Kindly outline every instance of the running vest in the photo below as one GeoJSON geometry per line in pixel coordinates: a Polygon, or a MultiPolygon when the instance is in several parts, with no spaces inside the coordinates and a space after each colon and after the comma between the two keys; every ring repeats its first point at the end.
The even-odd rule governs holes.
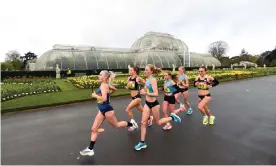
{"type": "Polygon", "coordinates": [[[145,84],[145,91],[148,93],[153,93],[153,89],[151,84],[150,81],[155,78],[151,77],[148,79],[147,80],[145,84]]]}
{"type": "Polygon", "coordinates": [[[183,85],[186,84],[186,76],[187,78],[186,74],[183,75],[178,78],[178,83],[177,84],[181,86],[185,86],[183,85]]]}
{"type": "Polygon", "coordinates": [[[176,90],[175,89],[172,84],[171,81],[172,80],[167,80],[169,81],[165,81],[164,86],[164,92],[167,93],[172,93],[176,90]]]}
{"type": "Polygon", "coordinates": [[[132,80],[131,76],[128,81],[129,89],[132,90],[139,90],[139,85],[137,81],[136,82],[137,77],[133,78],[132,80]]]}
{"type": "MultiPolygon", "coordinates": [[[[103,102],[101,100],[97,99],[98,106],[99,105],[110,104],[110,95],[111,94],[107,93],[107,100],[103,102]]],[[[100,88],[97,89],[97,94],[98,96],[102,96],[102,94],[100,88]]]]}
{"type": "Polygon", "coordinates": [[[210,84],[207,79],[207,76],[205,76],[205,77],[202,81],[199,77],[197,81],[198,83],[197,88],[201,90],[209,90],[209,87],[208,89],[207,85],[211,85],[210,84]]]}

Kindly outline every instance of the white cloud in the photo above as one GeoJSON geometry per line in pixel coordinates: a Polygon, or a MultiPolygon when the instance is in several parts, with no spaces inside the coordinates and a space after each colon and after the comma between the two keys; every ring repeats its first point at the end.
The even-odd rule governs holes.
{"type": "Polygon", "coordinates": [[[0,41],[1,45],[0,50],[0,60],[4,61],[5,53],[16,48],[22,54],[31,51],[39,55],[52,48],[53,44],[64,44],[87,45],[129,48],[136,39],[142,36],[148,31],[167,32],[183,40],[193,52],[207,52],[208,43],[218,40],[225,40],[229,45],[229,50],[228,55],[233,56],[238,54],[243,47],[252,54],[257,54],[266,50],[273,49],[276,45],[276,12],[273,8],[276,4],[275,0],[235,0],[231,1],[211,0],[206,1],[200,0],[96,0],[23,0],[8,0],[0,2],[0,41]]]}

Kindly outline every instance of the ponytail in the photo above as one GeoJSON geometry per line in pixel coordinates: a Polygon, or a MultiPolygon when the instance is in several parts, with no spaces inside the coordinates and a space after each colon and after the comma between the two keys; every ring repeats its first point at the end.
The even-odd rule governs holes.
{"type": "Polygon", "coordinates": [[[139,67],[138,66],[130,65],[130,68],[133,68],[137,75],[139,75],[140,71],[139,67]]]}
{"type": "Polygon", "coordinates": [[[163,69],[154,67],[153,72],[154,75],[158,75],[163,71],[161,70],[163,69]]]}
{"type": "Polygon", "coordinates": [[[110,86],[114,86],[114,82],[113,84],[114,79],[116,76],[117,75],[113,72],[111,71],[107,72],[109,73],[108,84],[110,86]]]}
{"type": "Polygon", "coordinates": [[[173,73],[169,71],[165,73],[169,73],[168,74],[171,78],[173,81],[177,82],[177,74],[175,73],[173,73]]]}
{"type": "Polygon", "coordinates": [[[106,76],[108,80],[107,81],[107,82],[109,86],[113,86],[114,85],[113,82],[116,75],[115,73],[111,71],[104,70],[102,71],[106,76]]]}
{"type": "Polygon", "coordinates": [[[149,64],[147,65],[153,73],[153,75],[157,75],[161,73],[162,71],[162,69],[160,68],[158,68],[152,65],[153,64],[149,64]]]}

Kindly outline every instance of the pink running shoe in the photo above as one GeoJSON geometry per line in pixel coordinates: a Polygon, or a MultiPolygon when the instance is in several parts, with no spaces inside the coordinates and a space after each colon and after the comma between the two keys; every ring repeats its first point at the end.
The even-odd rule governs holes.
{"type": "Polygon", "coordinates": [[[149,120],[148,121],[148,127],[150,127],[152,125],[153,121],[153,116],[150,116],[149,120]]]}

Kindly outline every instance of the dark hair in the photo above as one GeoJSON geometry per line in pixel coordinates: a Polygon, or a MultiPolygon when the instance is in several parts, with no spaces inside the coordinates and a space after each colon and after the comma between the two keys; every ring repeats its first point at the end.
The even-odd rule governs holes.
{"type": "Polygon", "coordinates": [[[170,76],[173,81],[176,81],[177,79],[177,74],[173,73],[172,73],[169,71],[165,72],[170,76]]]}
{"type": "Polygon", "coordinates": [[[207,71],[207,68],[204,66],[199,67],[205,70],[203,71],[207,71]]]}
{"type": "Polygon", "coordinates": [[[148,66],[155,76],[156,75],[157,75],[161,73],[162,71],[162,69],[156,67],[151,64],[146,65],[148,66]]]}
{"type": "Polygon", "coordinates": [[[132,67],[138,76],[140,72],[140,70],[138,66],[130,65],[131,69],[132,67]]]}

